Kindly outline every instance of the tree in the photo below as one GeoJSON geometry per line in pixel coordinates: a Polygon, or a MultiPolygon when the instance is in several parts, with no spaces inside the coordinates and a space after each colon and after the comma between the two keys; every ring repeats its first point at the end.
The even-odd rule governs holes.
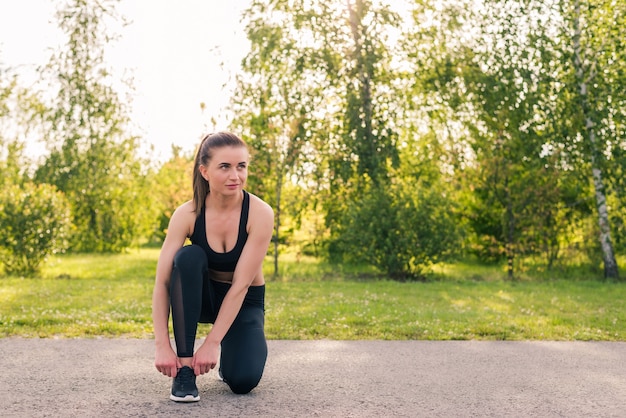
{"type": "Polygon", "coordinates": [[[357,158],[357,174],[369,176],[375,184],[385,180],[388,165],[397,166],[398,162],[396,143],[398,133],[393,124],[395,114],[398,110],[394,103],[391,85],[394,76],[391,66],[391,51],[388,42],[388,29],[399,24],[399,16],[387,7],[375,8],[371,1],[362,0],[348,1],[346,5],[353,44],[349,48],[353,55],[347,61],[346,98],[344,142],[357,158]]]}
{"type": "MultiPolygon", "coordinates": [[[[419,265],[431,263],[437,254],[417,251],[418,245],[411,245],[399,252],[395,246],[392,250],[382,236],[415,229],[416,217],[394,216],[395,222],[380,223],[385,232],[363,227],[384,210],[406,214],[404,208],[413,206],[415,200],[427,195],[431,191],[417,191],[415,184],[405,183],[409,191],[396,199],[389,195],[389,190],[399,190],[389,177],[391,171],[396,178],[400,164],[398,148],[398,116],[402,111],[402,102],[398,100],[399,92],[397,63],[394,59],[394,38],[402,25],[399,15],[380,2],[365,0],[350,1],[329,0],[315,3],[304,1],[255,1],[247,15],[248,33],[253,49],[243,62],[244,74],[240,79],[235,104],[237,117],[235,124],[253,146],[254,181],[262,180],[257,186],[267,194],[278,210],[275,243],[277,249],[280,236],[284,194],[287,190],[292,204],[288,212],[296,218],[307,208],[323,206],[330,235],[328,255],[337,259],[350,258],[362,252],[361,243],[367,241],[372,254],[390,252],[373,264],[397,277],[415,274],[419,265]],[[351,239],[352,227],[364,235],[358,243],[351,239]],[[366,198],[369,193],[376,193],[378,198],[366,198]],[[307,193],[310,197],[294,199],[307,193]]],[[[373,262],[372,257],[359,257],[360,261],[373,262]]],[[[420,207],[427,211],[427,205],[420,202],[420,207]]]]}
{"type": "Polygon", "coordinates": [[[22,183],[29,178],[28,165],[24,153],[24,142],[20,137],[27,131],[28,119],[27,112],[24,108],[29,106],[31,101],[35,101],[35,97],[19,85],[17,74],[10,69],[0,66],[0,188],[22,183]]]}
{"type": "Polygon", "coordinates": [[[72,238],[72,251],[120,251],[133,243],[146,232],[146,212],[152,207],[146,200],[147,192],[141,184],[141,161],[136,157],[137,139],[128,133],[128,110],[116,91],[111,73],[105,66],[104,47],[113,38],[107,32],[107,24],[121,19],[115,12],[116,0],[70,0],[57,13],[60,27],[67,36],[66,47],[54,54],[42,74],[53,76],[52,85],[59,87],[51,105],[42,113],[50,154],[44,164],[37,170],[36,180],[52,184],[66,194],[72,205],[72,216],[76,231],[72,238]]]}
{"type": "Polygon", "coordinates": [[[284,234],[283,221],[289,215],[297,220],[307,205],[305,191],[289,187],[290,183],[306,184],[305,174],[307,162],[313,158],[313,141],[316,124],[312,114],[319,108],[324,98],[315,67],[311,48],[301,42],[298,31],[302,29],[303,15],[306,11],[303,4],[292,5],[286,1],[269,2],[265,1],[254,1],[245,14],[247,36],[251,43],[251,49],[242,64],[243,73],[237,77],[237,89],[232,105],[236,117],[232,124],[244,135],[252,150],[252,175],[249,180],[254,190],[270,202],[275,212],[274,253],[274,275],[278,274],[279,245],[284,234]],[[286,197],[285,190],[291,191],[286,197]]]}
{"type": "Polygon", "coordinates": [[[463,192],[458,195],[464,203],[466,217],[474,233],[470,246],[483,258],[497,259],[503,256],[507,259],[509,277],[514,278],[515,260],[544,251],[550,266],[556,257],[565,226],[568,187],[558,154],[546,151],[562,135],[558,125],[557,106],[554,102],[558,73],[554,71],[554,41],[549,22],[555,15],[552,5],[536,1],[485,1],[479,8],[451,0],[416,9],[414,16],[416,22],[415,51],[410,54],[423,76],[416,82],[426,94],[419,103],[428,111],[427,125],[436,127],[435,135],[439,140],[438,149],[446,152],[435,155],[444,158],[463,192]],[[436,48],[424,47],[435,44],[436,48]]]}
{"type": "Polygon", "coordinates": [[[329,127],[329,142],[326,148],[327,170],[325,196],[326,221],[330,229],[329,254],[330,260],[354,259],[357,254],[362,254],[358,261],[369,260],[384,271],[396,277],[414,274],[405,258],[406,252],[391,251],[386,260],[378,259],[374,254],[389,251],[389,241],[383,237],[395,234],[393,230],[386,230],[385,227],[407,231],[411,221],[401,216],[385,224],[381,218],[379,228],[363,228],[371,224],[373,214],[400,209],[403,204],[397,198],[380,208],[392,187],[388,173],[399,166],[397,115],[402,104],[397,100],[398,92],[395,84],[398,74],[393,64],[393,44],[390,40],[402,23],[399,15],[387,6],[368,0],[347,1],[331,13],[319,9],[315,22],[333,20],[321,26],[336,35],[323,37],[322,51],[329,70],[325,77],[331,80],[332,94],[336,97],[338,109],[330,117],[334,121],[329,127]],[[350,239],[356,231],[363,234],[361,241],[350,239]],[[378,194],[377,198],[367,199],[366,194],[378,194]],[[365,248],[371,253],[369,258],[361,252],[365,248]],[[360,244],[368,242],[366,247],[360,244]]]}
{"type": "MultiPolygon", "coordinates": [[[[559,32],[562,47],[561,52],[567,60],[561,63],[565,76],[563,94],[566,107],[564,112],[570,122],[564,145],[570,162],[583,177],[590,177],[594,190],[600,242],[604,267],[604,277],[611,279],[620,278],[612,242],[609,209],[607,202],[606,175],[610,173],[620,173],[625,164],[623,151],[626,146],[619,138],[623,137],[626,93],[625,95],[624,63],[626,58],[625,43],[619,30],[626,22],[626,7],[623,2],[605,1],[601,0],[582,3],[578,0],[560,2],[560,11],[563,23],[559,32]]],[[[609,182],[616,180],[609,178],[609,182]]]]}

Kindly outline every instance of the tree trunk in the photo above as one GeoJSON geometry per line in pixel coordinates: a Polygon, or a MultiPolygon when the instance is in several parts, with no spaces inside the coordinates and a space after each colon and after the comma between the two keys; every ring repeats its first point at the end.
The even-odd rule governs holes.
{"type": "Polygon", "coordinates": [[[367,64],[367,56],[368,52],[363,38],[364,36],[361,29],[364,5],[362,0],[357,0],[353,6],[351,0],[347,0],[346,5],[350,18],[350,25],[355,47],[354,54],[359,86],[359,116],[360,126],[355,127],[357,131],[357,141],[362,143],[356,147],[357,153],[363,174],[366,172],[375,185],[378,184],[380,176],[380,164],[377,147],[373,133],[373,128],[372,117],[373,113],[372,92],[372,77],[367,64]]]}
{"type": "Polygon", "coordinates": [[[580,4],[577,0],[575,4],[574,27],[574,66],[576,73],[583,114],[585,121],[586,137],[590,146],[590,157],[597,209],[600,234],[600,243],[603,255],[604,273],[604,278],[619,279],[618,268],[610,236],[610,224],[602,175],[602,170],[598,161],[598,152],[591,107],[588,96],[588,89],[595,75],[595,66],[590,66],[584,61],[582,49],[580,42],[581,35],[580,20],[580,4]]]}
{"type": "Polygon", "coordinates": [[[603,254],[604,270],[604,278],[618,279],[619,277],[618,267],[614,253],[610,235],[610,228],[608,212],[605,195],[603,190],[604,188],[600,169],[596,167],[592,167],[593,175],[599,226],[600,232],[600,242],[603,254]]]}
{"type": "Polygon", "coordinates": [[[281,202],[282,180],[282,171],[278,170],[281,171],[278,177],[276,185],[276,200],[275,219],[274,254],[274,272],[273,277],[277,279],[279,272],[279,234],[281,211],[281,202]]]}
{"type": "Polygon", "coordinates": [[[508,177],[505,181],[506,189],[505,188],[506,198],[506,246],[507,268],[508,280],[514,280],[514,260],[515,256],[514,252],[515,246],[515,239],[514,235],[515,229],[515,217],[513,209],[512,200],[508,183],[508,177]]]}

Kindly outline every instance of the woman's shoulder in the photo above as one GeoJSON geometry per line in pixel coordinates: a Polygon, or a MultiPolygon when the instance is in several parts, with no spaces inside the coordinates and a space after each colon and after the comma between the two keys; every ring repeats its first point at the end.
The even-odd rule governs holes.
{"type": "Polygon", "coordinates": [[[254,214],[254,216],[271,216],[273,219],[274,213],[272,207],[266,202],[257,196],[253,194],[248,192],[250,199],[250,212],[254,214]]]}
{"type": "Polygon", "coordinates": [[[170,224],[169,229],[179,229],[187,235],[193,231],[194,226],[197,216],[195,212],[195,207],[193,201],[187,201],[181,205],[175,210],[170,219],[170,224]]]}
{"type": "Polygon", "coordinates": [[[195,218],[196,217],[195,210],[195,206],[193,201],[189,200],[176,208],[172,216],[182,217],[186,217],[191,216],[195,218]]]}

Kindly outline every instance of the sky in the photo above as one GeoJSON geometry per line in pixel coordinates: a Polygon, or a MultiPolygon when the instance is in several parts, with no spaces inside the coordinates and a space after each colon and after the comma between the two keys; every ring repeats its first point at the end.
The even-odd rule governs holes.
{"type": "MultiPolygon", "coordinates": [[[[188,151],[194,150],[204,132],[226,128],[225,108],[230,98],[234,76],[249,48],[239,16],[249,2],[245,0],[121,0],[117,10],[132,22],[120,31],[120,37],[106,52],[107,62],[117,78],[132,76],[134,88],[131,117],[146,146],[154,145],[154,157],[163,161],[170,155],[172,143],[188,151]],[[206,105],[203,113],[200,102],[206,105]],[[215,126],[210,122],[211,118],[216,120],[215,126]]],[[[25,83],[34,82],[36,66],[46,64],[53,48],[62,47],[66,41],[56,26],[54,15],[57,0],[0,0],[0,65],[18,68],[25,83]]],[[[30,153],[36,153],[37,144],[31,143],[26,146],[30,153]]]]}

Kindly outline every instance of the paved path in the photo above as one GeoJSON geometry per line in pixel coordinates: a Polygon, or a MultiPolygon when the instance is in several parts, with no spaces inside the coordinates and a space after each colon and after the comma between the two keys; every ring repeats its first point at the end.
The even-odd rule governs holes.
{"type": "Polygon", "coordinates": [[[416,341],[269,341],[269,357],[262,383],[249,395],[233,395],[214,373],[198,378],[201,401],[194,404],[179,404],[169,401],[170,379],[157,373],[153,366],[153,342],[149,340],[115,339],[71,340],[11,339],[0,339],[0,416],[5,417],[201,417],[543,417],[626,417],[626,343],[542,342],[438,342],[416,341]]]}

